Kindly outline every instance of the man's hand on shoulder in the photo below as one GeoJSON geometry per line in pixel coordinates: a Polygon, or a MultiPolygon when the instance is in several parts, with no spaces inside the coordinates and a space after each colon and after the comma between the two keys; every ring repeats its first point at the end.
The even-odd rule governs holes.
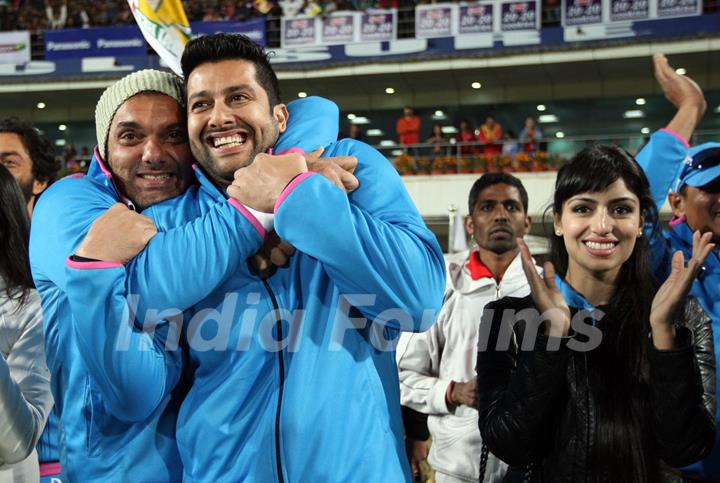
{"type": "Polygon", "coordinates": [[[110,208],[93,222],[87,234],[76,250],[75,255],[85,258],[122,263],[127,263],[145,248],[147,244],[157,233],[156,227],[151,219],[127,208],[124,204],[117,203],[110,208]]]}
{"type": "Polygon", "coordinates": [[[324,148],[320,147],[306,156],[308,170],[320,174],[329,180],[339,188],[349,193],[353,191],[359,187],[359,181],[354,175],[358,162],[357,158],[353,156],[340,156],[321,158],[324,148]]]}

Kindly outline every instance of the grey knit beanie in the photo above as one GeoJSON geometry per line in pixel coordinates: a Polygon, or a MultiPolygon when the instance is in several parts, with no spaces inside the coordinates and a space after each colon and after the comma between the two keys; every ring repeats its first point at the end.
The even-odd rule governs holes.
{"type": "Polygon", "coordinates": [[[113,118],[117,110],[126,100],[135,95],[145,92],[157,92],[168,95],[177,101],[181,106],[185,107],[185,102],[182,79],[175,74],[151,69],[146,69],[129,74],[113,84],[104,91],[97,104],[95,112],[96,133],[99,151],[107,162],[107,144],[110,126],[113,118]]]}

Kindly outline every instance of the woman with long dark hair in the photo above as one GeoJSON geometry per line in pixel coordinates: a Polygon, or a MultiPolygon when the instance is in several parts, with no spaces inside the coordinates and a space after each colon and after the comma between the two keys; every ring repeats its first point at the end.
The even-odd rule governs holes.
{"type": "Polygon", "coordinates": [[[558,172],[552,209],[554,232],[551,242],[551,262],[545,264],[543,277],[535,272],[527,247],[521,242],[525,272],[531,287],[531,295],[524,298],[505,298],[487,306],[477,362],[480,429],[487,449],[511,466],[506,481],[619,482],[670,482],[676,473],[670,467],[682,466],[702,458],[714,445],[714,360],[711,323],[695,299],[686,297],[692,282],[713,245],[708,235],[695,234],[693,255],[686,267],[681,252],[674,254],[672,275],[658,288],[650,270],[645,230],[657,228],[657,214],[645,175],[631,156],[615,146],[595,146],[581,151],[558,172]]]}
{"type": "Polygon", "coordinates": [[[39,467],[34,448],[43,428],[52,405],[48,372],[43,347],[42,316],[40,300],[34,288],[30,270],[28,252],[29,226],[27,211],[22,193],[14,178],[4,167],[0,165],[0,482],[39,482],[39,467]]]}

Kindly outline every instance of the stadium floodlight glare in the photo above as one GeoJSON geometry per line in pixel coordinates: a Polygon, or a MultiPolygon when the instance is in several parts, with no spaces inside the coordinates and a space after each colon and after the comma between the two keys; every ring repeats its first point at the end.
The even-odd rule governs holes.
{"type": "Polygon", "coordinates": [[[67,128],[68,127],[64,124],[60,124],[58,127],[59,130],[61,131],[65,131],[67,128]]]}
{"type": "Polygon", "coordinates": [[[720,105],[718,105],[714,110],[714,112],[720,114],[720,105]]]}
{"type": "Polygon", "coordinates": [[[543,114],[545,115],[540,115],[538,118],[538,122],[543,124],[550,123],[554,123],[559,121],[559,119],[556,115],[552,114],[543,114]]]}
{"type": "Polygon", "coordinates": [[[297,98],[303,98],[307,97],[307,93],[303,91],[299,92],[298,92],[297,96],[299,97],[297,98]]]}
{"type": "Polygon", "coordinates": [[[386,89],[385,87],[385,93],[391,95],[395,93],[395,89],[391,87],[387,87],[386,89]]]}
{"type": "Polygon", "coordinates": [[[66,140],[64,139],[58,139],[55,141],[55,145],[61,147],[65,146],[66,144],[66,140]]]}
{"type": "Polygon", "coordinates": [[[397,150],[392,150],[390,154],[394,156],[399,156],[405,153],[404,152],[402,149],[401,149],[397,150]]]}
{"type": "Polygon", "coordinates": [[[379,142],[380,146],[394,146],[396,145],[395,141],[391,140],[383,140],[379,142]]]}
{"type": "Polygon", "coordinates": [[[442,126],[441,128],[441,132],[445,134],[454,134],[458,132],[457,128],[453,126],[442,126]]]}
{"type": "Polygon", "coordinates": [[[352,120],[356,118],[356,115],[352,113],[350,113],[347,115],[347,119],[350,120],[352,120]]]}
{"type": "Polygon", "coordinates": [[[679,75],[686,75],[687,71],[686,69],[681,67],[682,68],[678,68],[674,71],[679,75]]]}
{"type": "Polygon", "coordinates": [[[565,133],[563,131],[559,131],[555,133],[556,138],[561,139],[563,139],[565,137],[565,133]]]}
{"type": "Polygon", "coordinates": [[[445,113],[441,110],[437,110],[434,112],[434,116],[437,117],[444,117],[445,115],[445,113]]]}
{"type": "Polygon", "coordinates": [[[370,124],[371,121],[366,117],[362,116],[356,116],[355,118],[351,120],[351,123],[354,124],[370,124]]]}
{"type": "Polygon", "coordinates": [[[635,104],[641,106],[646,104],[646,102],[645,98],[640,97],[635,100],[635,104]]]}
{"type": "Polygon", "coordinates": [[[540,104],[536,106],[537,111],[538,111],[542,112],[546,110],[546,106],[544,104],[540,104]]]}
{"type": "Polygon", "coordinates": [[[383,136],[384,134],[384,132],[380,129],[370,129],[367,131],[367,135],[370,136],[383,136]]]}
{"type": "Polygon", "coordinates": [[[623,117],[626,119],[634,119],[643,118],[645,117],[645,113],[641,110],[629,110],[624,112],[623,117]]]}
{"type": "Polygon", "coordinates": [[[650,133],[650,129],[647,127],[643,127],[640,132],[643,134],[648,134],[650,133]]]}
{"type": "Polygon", "coordinates": [[[483,86],[482,85],[481,83],[476,81],[471,84],[471,87],[474,89],[479,89],[483,86]]]}
{"type": "Polygon", "coordinates": [[[39,109],[43,109],[47,106],[46,105],[43,101],[37,103],[37,108],[39,109]]]}

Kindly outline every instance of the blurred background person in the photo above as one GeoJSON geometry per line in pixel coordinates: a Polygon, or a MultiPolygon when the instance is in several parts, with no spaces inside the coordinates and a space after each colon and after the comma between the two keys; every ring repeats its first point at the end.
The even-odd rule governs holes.
{"type": "Polygon", "coordinates": [[[41,304],[31,276],[28,256],[29,222],[23,195],[15,179],[4,167],[0,166],[0,481],[17,483],[38,482],[40,473],[35,446],[40,436],[53,403],[50,391],[50,375],[45,362],[41,304]]]}

